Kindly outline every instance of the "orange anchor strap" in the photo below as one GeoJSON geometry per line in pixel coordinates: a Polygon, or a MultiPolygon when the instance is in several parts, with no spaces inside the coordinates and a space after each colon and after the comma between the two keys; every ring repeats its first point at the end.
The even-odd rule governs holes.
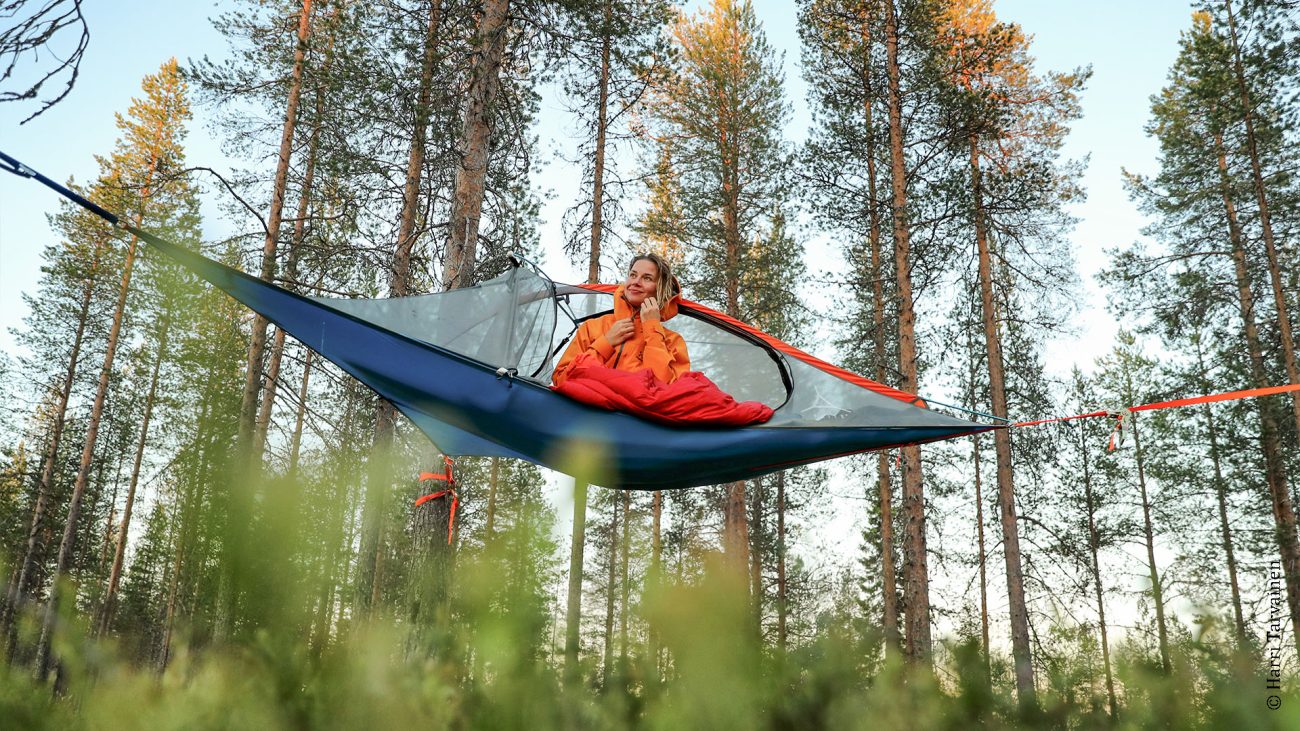
{"type": "Polygon", "coordinates": [[[1300,384],[1285,385],[1242,390],[1163,401],[1128,407],[1119,411],[1098,411],[1066,417],[1055,417],[1012,423],[1012,427],[1032,426],[1087,418],[1104,417],[1112,417],[1116,419],[1116,424],[1110,435],[1108,450],[1113,452],[1117,443],[1117,437],[1122,438],[1123,420],[1130,413],[1157,410],[1202,404],[1268,396],[1292,392],[1300,392],[1300,384]]]}
{"type": "Polygon", "coordinates": [[[414,506],[418,507],[429,501],[436,499],[441,498],[454,493],[454,490],[448,489],[438,492],[424,495],[420,497],[415,501],[414,506]]]}
{"type": "Polygon", "coordinates": [[[1133,412],[1178,407],[1205,403],[1209,403],[1267,396],[1290,392],[1300,391],[1300,384],[1289,384],[1291,385],[1278,386],[1241,390],[1217,394],[1179,399],[1142,405],[1128,408],[1128,411],[1133,412]]]}
{"type": "Polygon", "coordinates": [[[419,497],[414,503],[414,507],[418,507],[431,500],[442,498],[449,495],[451,500],[449,515],[447,543],[451,544],[454,531],[455,518],[459,502],[459,498],[455,488],[455,481],[453,473],[454,461],[449,457],[444,456],[444,473],[421,472],[419,478],[420,482],[431,481],[437,481],[446,482],[448,486],[446,489],[419,497]]]}
{"type": "Polygon", "coordinates": [[[1108,440],[1107,451],[1112,453],[1122,443],[1123,433],[1124,418],[1129,411],[1115,413],[1114,415],[1116,420],[1108,440]]]}

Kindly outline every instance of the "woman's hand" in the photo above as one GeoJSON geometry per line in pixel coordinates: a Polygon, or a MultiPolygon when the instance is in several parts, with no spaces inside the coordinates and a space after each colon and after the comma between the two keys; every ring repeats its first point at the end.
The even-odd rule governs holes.
{"type": "Polygon", "coordinates": [[[641,304],[640,314],[642,321],[646,322],[653,321],[659,321],[661,317],[658,300],[654,297],[646,297],[641,304]]]}
{"type": "Polygon", "coordinates": [[[603,336],[606,342],[612,347],[616,347],[633,337],[635,332],[633,323],[631,318],[625,318],[615,322],[603,336]]]}

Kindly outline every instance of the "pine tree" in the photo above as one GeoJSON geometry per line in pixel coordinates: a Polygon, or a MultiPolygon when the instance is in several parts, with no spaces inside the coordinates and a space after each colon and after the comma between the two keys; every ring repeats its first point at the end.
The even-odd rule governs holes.
{"type": "MultiPolygon", "coordinates": [[[[1133,446],[1133,461],[1142,518],[1141,534],[1146,551],[1149,582],[1157,624],[1159,660],[1165,673],[1172,671],[1169,643],[1168,620],[1164,595],[1165,587],[1155,556],[1155,529],[1152,518],[1154,495],[1146,474],[1147,467],[1140,428],[1135,414],[1126,420],[1132,423],[1121,425],[1122,430],[1130,432],[1133,446]]],[[[1149,389],[1155,363],[1143,355],[1132,334],[1121,331],[1118,337],[1119,342],[1113,353],[1100,362],[1099,382],[1115,402],[1137,405],[1151,401],[1150,396],[1139,383],[1149,389]]]]}
{"type": "MultiPolygon", "coordinates": [[[[123,133],[113,154],[101,160],[102,178],[120,181],[123,187],[136,193],[137,199],[118,213],[139,225],[174,214],[176,196],[184,194],[187,186],[168,181],[164,176],[183,166],[182,143],[189,111],[184,82],[180,78],[176,63],[173,59],[165,63],[157,75],[146,77],[142,85],[146,97],[133,103],[127,117],[118,116],[118,127],[123,133]]],[[[128,246],[102,368],[83,448],[79,470],[70,500],[67,518],[54,575],[54,586],[46,608],[35,664],[36,677],[43,680],[49,665],[49,641],[58,610],[60,583],[72,559],[82,499],[89,477],[99,424],[113,366],[113,359],[122,325],[138,241],[132,236],[128,246]]]]}
{"type": "MultiPolygon", "coordinates": [[[[418,240],[417,225],[421,209],[426,207],[424,172],[435,90],[435,64],[440,55],[441,32],[443,10],[441,0],[429,3],[426,24],[419,49],[418,80],[414,99],[408,104],[411,111],[409,142],[396,241],[388,268],[388,296],[403,297],[413,293],[412,255],[418,240]]],[[[372,515],[380,515],[384,501],[370,496],[388,491],[393,476],[388,472],[393,454],[393,440],[397,410],[388,400],[380,399],[376,403],[374,449],[368,481],[368,508],[372,515]]],[[[431,536],[423,536],[418,540],[433,556],[420,558],[430,567],[442,565],[448,557],[442,549],[443,544],[431,536]]],[[[376,540],[373,557],[368,554],[364,559],[371,576],[377,569],[370,563],[379,561],[379,527],[371,523],[367,538],[376,540]]],[[[425,511],[437,514],[431,524],[441,524],[442,507],[447,501],[428,505],[425,511]]],[[[362,593],[363,606],[368,606],[371,594],[362,593]]],[[[430,577],[441,583],[443,577],[430,577]]]]}
{"type": "Polygon", "coordinates": [[[490,148],[493,136],[493,111],[501,85],[501,69],[509,34],[510,0],[483,0],[474,38],[473,64],[470,69],[459,149],[461,157],[453,192],[453,206],[448,224],[447,251],[442,280],[443,290],[469,286],[473,283],[490,148]]]}
{"type": "MultiPolygon", "coordinates": [[[[697,299],[714,304],[730,316],[744,319],[741,289],[747,246],[763,236],[786,195],[790,157],[780,133],[789,108],[781,93],[779,61],[768,44],[749,3],[718,0],[694,17],[681,16],[671,30],[678,57],[671,76],[655,93],[649,105],[654,137],[672,139],[673,170],[682,171],[679,180],[687,239],[695,241],[700,250],[687,265],[692,275],[687,284],[697,299]]],[[[740,575],[749,567],[749,535],[744,482],[729,483],[724,502],[724,543],[730,565],[740,575]]]]}
{"type": "MultiPolygon", "coordinates": [[[[1269,276],[1249,254],[1255,226],[1241,202],[1249,199],[1255,187],[1234,176],[1234,162],[1242,157],[1242,131],[1232,120],[1241,118],[1231,110],[1241,99],[1233,85],[1230,49],[1213,29],[1211,16],[1203,13],[1193,15],[1193,27],[1182,35],[1179,56],[1170,72],[1170,83],[1152,102],[1153,121],[1147,129],[1161,144],[1161,170],[1154,178],[1128,177],[1131,194],[1154,219],[1149,230],[1165,248],[1161,253],[1135,249],[1121,253],[1110,277],[1141,292],[1152,289],[1142,282],[1153,267],[1180,263],[1234,285],[1231,309],[1240,326],[1239,335],[1247,353],[1246,384],[1254,388],[1272,385],[1271,365],[1265,354],[1273,349],[1260,322],[1267,317],[1266,305],[1257,294],[1260,280],[1269,276]],[[1207,250],[1202,243],[1207,239],[1225,242],[1223,246],[1207,250]]],[[[1285,436],[1274,399],[1263,399],[1255,404],[1259,426],[1259,450],[1274,517],[1275,537],[1287,584],[1287,598],[1294,630],[1300,631],[1300,543],[1297,539],[1295,511],[1282,447],[1285,436]]],[[[1167,289],[1156,294],[1181,291],[1167,289]]]]}
{"type": "MultiPolygon", "coordinates": [[[[1270,195],[1261,157],[1261,148],[1271,142],[1277,146],[1279,136],[1285,133],[1275,129],[1262,129],[1253,97],[1259,97],[1258,91],[1252,92],[1252,86],[1263,86],[1279,75],[1278,62],[1268,58],[1285,49],[1282,43],[1275,43],[1261,50],[1264,61],[1257,63],[1248,77],[1233,0],[1223,0],[1222,5],[1226,22],[1226,50],[1230,51],[1233,87],[1239,99],[1239,104],[1224,106],[1228,113],[1237,115],[1244,128],[1244,142],[1250,165],[1252,187],[1257,207],[1258,223],[1263,243],[1283,360],[1290,384],[1300,384],[1300,367],[1297,363],[1296,345],[1292,332],[1291,309],[1285,293],[1282,272],[1295,266],[1298,262],[1290,261],[1280,251],[1272,219],[1270,195]]],[[[1253,6],[1257,23],[1267,30],[1271,21],[1285,23],[1285,7],[1271,3],[1258,3],[1253,6]]],[[[1300,440],[1300,394],[1291,397],[1297,440],[1300,440]]]]}
{"type": "MultiPolygon", "coordinates": [[[[106,588],[99,618],[98,633],[105,634],[111,626],[115,609],[116,594],[121,577],[137,491],[140,484],[156,408],[169,390],[161,378],[175,359],[172,350],[178,324],[183,326],[186,316],[185,310],[193,298],[182,291],[187,285],[178,266],[168,261],[146,260],[148,266],[143,270],[142,302],[135,308],[148,323],[144,328],[144,343],[140,349],[142,363],[140,369],[149,384],[136,392],[135,402],[143,401],[138,419],[138,429],[122,513],[114,536],[111,564],[106,579],[106,588]]],[[[200,239],[198,205],[194,189],[188,189],[178,194],[177,210],[173,220],[154,225],[157,233],[182,246],[197,248],[200,239]]]]}
{"type": "Polygon", "coordinates": [[[672,16],[669,4],[660,0],[632,3],[625,0],[596,0],[586,4],[577,3],[563,19],[567,21],[562,62],[566,97],[580,128],[578,144],[571,162],[582,166],[584,183],[577,200],[565,211],[566,251],[576,261],[585,262],[588,282],[600,282],[603,260],[609,245],[622,237],[627,176],[621,169],[622,152],[642,133],[643,104],[649,87],[661,82],[666,69],[668,51],[663,29],[672,16]]]}
{"type": "MultiPolygon", "coordinates": [[[[894,268],[898,309],[898,352],[901,389],[910,394],[919,391],[918,359],[912,273],[912,248],[902,118],[903,103],[901,83],[899,13],[893,0],[885,0],[885,17],[884,37],[886,53],[889,161],[894,249],[894,268]]],[[[904,565],[905,648],[909,658],[927,665],[931,662],[932,644],[931,640],[929,574],[926,541],[926,519],[921,454],[918,446],[902,448],[903,471],[904,565]]]]}
{"type": "MultiPolygon", "coordinates": [[[[619,143],[629,138],[628,121],[637,114],[648,84],[659,74],[664,52],[660,30],[669,15],[667,3],[631,3],[602,0],[587,5],[577,4],[568,16],[572,30],[564,51],[566,91],[583,130],[576,155],[584,170],[582,198],[565,213],[566,249],[572,257],[587,259],[588,283],[600,282],[602,252],[619,224],[624,186],[616,166],[619,143]]],[[[566,666],[576,670],[578,659],[582,579],[588,485],[582,480],[575,483],[570,559],[569,596],[566,614],[566,666]]]]}
{"type": "MultiPolygon", "coordinates": [[[[177,433],[185,435],[176,447],[164,500],[168,512],[166,588],[161,599],[159,626],[150,655],[160,670],[166,667],[173,653],[173,638],[179,628],[188,628],[196,637],[210,637],[215,627],[222,561],[235,547],[223,544],[224,526],[229,517],[229,482],[233,479],[244,359],[248,335],[240,323],[242,305],[221,292],[207,287],[196,294],[183,325],[177,324],[176,403],[167,415],[177,433]]],[[[238,262],[238,248],[229,244],[214,257],[230,266],[238,262]]]]}
{"type": "MultiPolygon", "coordinates": [[[[18,337],[35,356],[24,364],[35,382],[52,381],[54,377],[37,375],[33,369],[43,369],[46,363],[60,363],[59,387],[50,390],[50,417],[32,500],[27,534],[22,549],[14,552],[18,564],[0,611],[0,627],[8,645],[8,657],[12,660],[17,644],[11,633],[17,603],[29,602],[35,593],[32,588],[50,503],[56,489],[55,480],[65,433],[69,402],[85,373],[79,368],[90,353],[83,354],[83,345],[96,342],[95,319],[109,295],[104,284],[110,277],[101,277],[104,261],[114,258],[109,250],[114,235],[106,222],[91,213],[67,207],[51,221],[65,238],[63,246],[47,248],[45,274],[38,296],[26,298],[33,314],[28,328],[18,337]],[[72,333],[62,328],[71,323],[72,333]]],[[[109,199],[117,187],[97,184],[89,193],[91,199],[113,207],[121,201],[109,199]]]]}
{"type": "MultiPolygon", "coordinates": [[[[1099,468],[1097,452],[1105,440],[1108,424],[1084,419],[1061,430],[1059,438],[1061,446],[1060,473],[1074,485],[1082,485],[1082,491],[1075,489],[1067,492],[1070,511],[1062,528],[1062,536],[1074,536],[1080,529],[1087,532],[1086,548],[1075,545],[1061,547],[1080,568],[1085,577],[1080,585],[1092,588],[1092,595],[1082,599],[1094,603],[1105,682],[1108,713],[1114,718],[1118,712],[1109,623],[1106,614],[1107,578],[1101,569],[1101,556],[1114,550],[1124,538],[1127,528],[1123,519],[1115,514],[1114,506],[1122,502],[1117,483],[1105,477],[1099,468]]],[[[1076,368],[1072,373],[1068,403],[1072,406],[1068,413],[1084,413],[1103,402],[1094,384],[1076,368]]]]}
{"type": "MultiPolygon", "coordinates": [[[[893,383],[896,359],[887,342],[893,313],[886,314],[887,284],[891,267],[883,248],[887,216],[879,167],[884,148],[878,115],[884,102],[881,45],[883,5],[876,1],[856,3],[847,13],[835,2],[806,2],[801,9],[800,33],[803,42],[805,71],[814,103],[816,127],[804,153],[804,168],[809,172],[811,192],[822,224],[844,230],[851,242],[844,249],[851,273],[843,283],[853,295],[853,310],[843,327],[846,334],[841,343],[847,366],[871,374],[878,383],[893,383]]],[[[875,480],[878,506],[873,512],[879,516],[881,612],[886,654],[899,649],[893,499],[888,453],[876,457],[875,480]]]]}
{"type": "MultiPolygon", "coordinates": [[[[1028,42],[1017,26],[999,23],[987,1],[952,4],[945,13],[943,30],[950,54],[956,92],[967,96],[966,145],[968,152],[972,206],[971,220],[975,245],[992,414],[999,419],[1008,419],[1008,376],[1004,352],[1010,319],[1017,315],[1008,296],[995,296],[996,279],[1005,278],[1013,290],[1033,287],[1048,293],[1071,280],[1067,262],[1030,271],[1015,264],[1016,254],[1026,261],[1050,261],[1062,252],[1054,236],[1017,235],[1011,220],[1022,226],[1037,219],[1039,231],[1061,223],[1060,208],[1071,195],[1070,169],[1054,169],[1068,121],[1078,115],[1077,92],[1086,76],[1078,73],[1037,78],[1028,60],[1028,42]],[[1006,204],[1018,198],[1035,203],[1015,207],[1006,204]],[[993,236],[1005,231],[995,256],[993,236]],[[983,166],[987,160],[993,170],[986,172],[983,166]]],[[[1024,705],[1035,705],[1035,686],[1015,495],[1011,431],[1003,429],[993,434],[997,461],[998,504],[1002,528],[1018,695],[1024,705]]]]}

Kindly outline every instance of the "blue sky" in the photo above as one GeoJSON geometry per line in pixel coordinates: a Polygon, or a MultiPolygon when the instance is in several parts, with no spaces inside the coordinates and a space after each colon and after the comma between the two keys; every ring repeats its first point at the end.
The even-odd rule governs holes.
{"type": "MultiPolygon", "coordinates": [[[[1067,155],[1090,160],[1083,183],[1089,196],[1073,210],[1081,222],[1071,236],[1084,284],[1084,327],[1079,336],[1051,344],[1048,359],[1088,366],[1094,356],[1108,349],[1114,328],[1091,276],[1105,264],[1104,250],[1137,239],[1142,221],[1120,186],[1120,168],[1148,172],[1155,166],[1155,144],[1143,134],[1150,95],[1159,90],[1175,54],[1178,32],[1189,24],[1190,6],[1176,0],[1137,3],[1112,0],[1085,4],[1031,0],[1002,0],[994,5],[1002,19],[1019,23],[1035,38],[1033,47],[1042,69],[1064,70],[1091,64],[1094,74],[1083,97],[1084,114],[1069,138],[1067,155]]],[[[161,3],[129,0],[85,5],[93,36],[76,87],[68,99],[25,126],[17,124],[32,108],[13,104],[0,105],[0,148],[58,180],[90,178],[97,171],[92,155],[109,151],[117,134],[112,115],[125,110],[141,79],[173,54],[182,60],[225,54],[225,43],[207,20],[216,10],[215,4],[192,2],[161,3]]],[[[36,184],[0,175],[0,349],[13,350],[9,328],[20,325],[25,312],[19,293],[33,288],[39,277],[39,253],[52,238],[45,216],[56,209],[56,197],[36,184]]],[[[808,121],[800,69],[794,2],[760,0],[755,3],[773,46],[785,52],[786,87],[795,111],[787,134],[793,142],[805,138],[808,121]]],[[[558,219],[578,183],[575,172],[552,160],[541,176],[553,193],[543,210],[542,238],[549,272],[558,279],[580,278],[559,253],[558,219]]],[[[205,126],[205,113],[199,108],[186,145],[190,164],[226,169],[230,166],[205,126]]],[[[544,94],[538,130],[544,150],[566,146],[568,125],[559,100],[544,94]]],[[[811,246],[813,259],[826,259],[830,246],[811,246]]],[[[208,231],[223,229],[218,222],[207,220],[208,231]]]]}

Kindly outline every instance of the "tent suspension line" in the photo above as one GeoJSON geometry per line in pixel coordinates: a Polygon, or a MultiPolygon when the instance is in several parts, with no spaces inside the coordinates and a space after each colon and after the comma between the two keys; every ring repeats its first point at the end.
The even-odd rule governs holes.
{"type": "Polygon", "coordinates": [[[1007,424],[1011,424],[1012,420],[1005,418],[963,407],[945,403],[925,397],[921,397],[923,401],[929,404],[933,404],[994,420],[1007,424]]]}

